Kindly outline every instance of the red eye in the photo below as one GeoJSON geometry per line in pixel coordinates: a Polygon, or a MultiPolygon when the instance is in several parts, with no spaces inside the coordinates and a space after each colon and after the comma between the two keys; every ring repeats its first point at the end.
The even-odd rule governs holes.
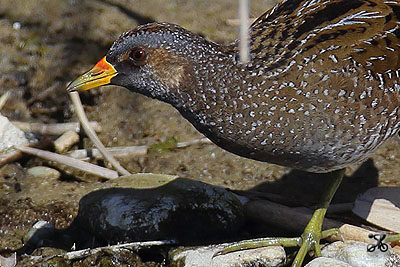
{"type": "Polygon", "coordinates": [[[140,48],[135,48],[130,52],[129,57],[132,60],[136,63],[144,63],[147,57],[147,53],[144,49],[139,47],[140,48]]]}

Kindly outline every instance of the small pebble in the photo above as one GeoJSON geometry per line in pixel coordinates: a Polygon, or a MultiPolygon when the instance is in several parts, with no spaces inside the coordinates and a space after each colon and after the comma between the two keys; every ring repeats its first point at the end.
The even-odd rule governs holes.
{"type": "Polygon", "coordinates": [[[12,254],[12,255],[8,257],[4,257],[0,255],[0,266],[3,267],[15,267],[17,262],[16,255],[16,253],[12,254]]]}
{"type": "Polygon", "coordinates": [[[54,235],[55,231],[55,227],[51,224],[46,221],[38,221],[37,224],[36,222],[24,237],[23,240],[25,244],[29,242],[29,243],[38,247],[40,247],[42,240],[50,238],[54,235]]]}
{"type": "Polygon", "coordinates": [[[20,22],[16,22],[14,23],[13,24],[13,29],[18,30],[21,28],[21,23],[20,22]]]}
{"type": "Polygon", "coordinates": [[[53,180],[59,179],[61,175],[60,172],[54,169],[44,166],[34,166],[36,167],[29,168],[27,171],[28,174],[36,178],[39,178],[53,180]]]}

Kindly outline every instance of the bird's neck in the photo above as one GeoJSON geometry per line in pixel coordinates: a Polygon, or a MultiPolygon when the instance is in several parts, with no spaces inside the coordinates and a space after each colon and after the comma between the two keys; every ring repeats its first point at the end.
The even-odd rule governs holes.
{"type": "MultiPolygon", "coordinates": [[[[228,47],[208,42],[204,42],[201,46],[186,52],[188,63],[188,68],[185,74],[185,79],[179,88],[171,91],[170,97],[170,103],[176,107],[182,113],[189,113],[196,114],[200,117],[213,112],[209,111],[216,108],[233,106],[233,98],[240,97],[236,94],[240,92],[246,78],[246,65],[239,62],[237,53],[233,46],[228,47]]],[[[200,123],[206,123],[202,119],[200,123]]]]}

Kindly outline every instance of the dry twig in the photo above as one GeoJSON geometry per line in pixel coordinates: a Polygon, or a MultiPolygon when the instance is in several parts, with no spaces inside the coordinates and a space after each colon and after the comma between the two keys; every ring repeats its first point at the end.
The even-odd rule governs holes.
{"type": "MultiPolygon", "coordinates": [[[[240,26],[240,20],[238,19],[228,19],[225,21],[226,25],[234,27],[236,27],[240,26]]],[[[248,21],[248,25],[250,25],[257,19],[255,18],[250,18],[248,21]]]]}
{"type": "MultiPolygon", "coordinates": [[[[148,145],[144,145],[142,146],[137,146],[115,147],[109,147],[105,150],[114,156],[114,157],[119,158],[127,158],[146,155],[150,146],[148,145]]],[[[75,150],[68,153],[68,156],[79,159],[83,160],[89,158],[94,158],[99,159],[103,158],[102,154],[96,149],[82,149],[78,150],[75,150]]],[[[190,141],[184,142],[178,142],[176,145],[177,148],[182,148],[193,145],[202,144],[213,144],[208,138],[203,138],[201,139],[195,139],[190,141]]]]}
{"type": "Polygon", "coordinates": [[[199,139],[196,139],[184,142],[178,142],[176,146],[178,147],[176,148],[182,148],[187,147],[192,145],[205,144],[213,144],[213,142],[207,138],[203,138],[199,139]]]}
{"type": "Polygon", "coordinates": [[[21,151],[16,150],[0,154],[0,167],[1,167],[9,163],[11,163],[19,159],[22,155],[21,151]]]}
{"type": "Polygon", "coordinates": [[[10,93],[8,90],[7,92],[3,94],[0,98],[0,112],[2,109],[6,103],[10,95],[10,93]]]}
{"type": "MultiPolygon", "coordinates": [[[[148,146],[128,146],[126,147],[108,147],[107,146],[106,151],[112,155],[117,158],[123,158],[146,155],[148,150],[148,146]]],[[[101,159],[103,158],[103,156],[98,149],[78,149],[80,150],[75,150],[67,153],[70,157],[79,159],[84,160],[86,160],[90,158],[101,159]]]]}
{"type": "Polygon", "coordinates": [[[240,62],[245,63],[249,62],[249,23],[248,25],[249,17],[249,5],[248,0],[239,0],[239,12],[240,26],[239,30],[240,36],[239,46],[240,54],[240,62]]]}
{"type": "Polygon", "coordinates": [[[109,153],[106,150],[104,146],[99,139],[96,134],[90,126],[87,118],[83,109],[82,103],[81,103],[78,92],[69,92],[70,96],[75,108],[76,113],[80,121],[85,132],[95,145],[101,152],[106,160],[108,160],[120,174],[125,175],[129,175],[130,173],[120,165],[118,161],[109,153]]]}
{"type": "Polygon", "coordinates": [[[142,248],[167,245],[176,244],[176,241],[172,240],[163,240],[161,241],[151,241],[135,242],[115,245],[90,249],[90,248],[77,251],[68,252],[63,255],[60,255],[60,256],[70,260],[74,259],[83,258],[94,254],[103,250],[109,250],[117,252],[122,250],[123,249],[134,250],[138,250],[142,248]]]}
{"type": "Polygon", "coordinates": [[[102,167],[73,158],[58,154],[47,151],[29,147],[17,146],[16,145],[16,149],[25,153],[37,156],[47,160],[53,161],[75,168],[95,175],[109,179],[113,179],[118,178],[118,172],[102,167]]]}
{"type": "Polygon", "coordinates": [[[89,248],[81,250],[68,252],[63,254],[53,255],[47,257],[39,256],[29,256],[29,260],[37,262],[44,262],[56,257],[59,257],[71,260],[75,260],[84,258],[104,250],[110,250],[117,253],[123,250],[133,250],[137,251],[142,248],[157,246],[170,245],[178,243],[173,240],[162,240],[160,241],[151,241],[135,242],[108,246],[95,248],[89,248]]]}
{"type": "MultiPolygon", "coordinates": [[[[11,122],[17,127],[23,131],[28,132],[35,132],[44,135],[60,135],[66,132],[71,130],[77,132],[81,131],[80,130],[80,125],[78,122],[64,123],[45,124],[43,123],[31,123],[16,121],[11,122]]],[[[97,132],[101,132],[101,127],[99,123],[97,122],[90,122],[90,126],[97,132]]]]}

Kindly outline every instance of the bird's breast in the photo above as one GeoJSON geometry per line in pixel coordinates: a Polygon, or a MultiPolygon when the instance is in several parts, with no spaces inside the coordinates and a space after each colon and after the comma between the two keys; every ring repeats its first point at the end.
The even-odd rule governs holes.
{"type": "MultiPolygon", "coordinates": [[[[323,68],[319,72],[321,62],[315,61],[298,71],[292,71],[271,81],[271,73],[265,72],[260,75],[249,75],[239,83],[230,87],[216,87],[204,88],[200,94],[193,96],[195,104],[189,112],[183,113],[199,130],[221,147],[231,152],[245,157],[314,172],[325,172],[341,168],[363,160],[388,138],[397,132],[400,125],[399,97],[397,91],[393,88],[379,89],[379,80],[364,78],[368,74],[361,68],[338,67],[333,73],[331,69],[323,68]]],[[[294,64],[291,68],[298,70],[300,68],[294,64]]],[[[261,71],[256,69],[257,74],[261,71]]]]}

